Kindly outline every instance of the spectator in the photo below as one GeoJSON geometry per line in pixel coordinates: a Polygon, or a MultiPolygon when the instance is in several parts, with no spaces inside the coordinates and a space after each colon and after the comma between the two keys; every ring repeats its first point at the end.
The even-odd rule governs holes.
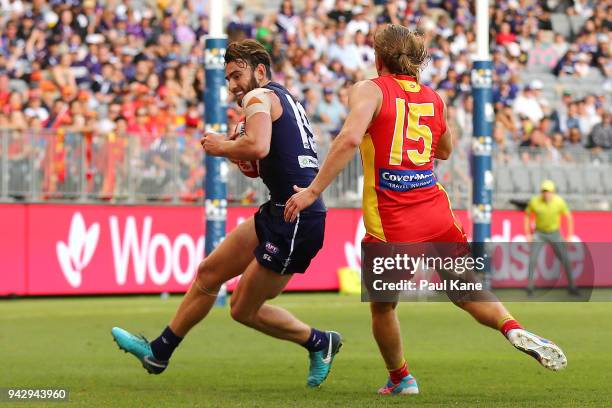
{"type": "Polygon", "coordinates": [[[341,22],[346,23],[350,22],[353,16],[352,11],[348,10],[345,3],[345,0],[336,0],[334,8],[328,14],[328,18],[332,20],[337,23],[341,22]]]}
{"type": "Polygon", "coordinates": [[[453,30],[450,26],[449,21],[446,15],[445,14],[441,14],[438,18],[436,25],[436,34],[441,37],[445,39],[448,39],[453,34],[453,30]]]}
{"type": "Polygon", "coordinates": [[[561,54],[548,42],[544,41],[544,31],[538,31],[536,35],[535,41],[529,52],[529,56],[527,64],[528,69],[540,66],[550,69],[554,68],[561,54]]]}
{"type": "Polygon", "coordinates": [[[598,153],[612,149],[612,114],[608,111],[604,111],[601,122],[595,125],[589,134],[586,147],[590,149],[594,153],[598,153]]]}
{"type": "Polygon", "coordinates": [[[324,97],[319,103],[316,110],[316,115],[327,128],[334,137],[347,115],[347,110],[345,106],[340,103],[336,97],[333,89],[329,88],[325,88],[323,93],[324,97]]]}
{"type": "Polygon", "coordinates": [[[508,44],[512,43],[516,41],[516,35],[511,32],[511,27],[509,23],[505,22],[502,23],[500,32],[496,35],[495,39],[497,44],[504,46],[508,44]]]}
{"type": "Polygon", "coordinates": [[[511,105],[506,104],[498,108],[496,114],[496,124],[501,127],[514,139],[519,136],[519,130],[513,114],[511,105]]]}
{"type": "Polygon", "coordinates": [[[601,121],[601,117],[598,115],[593,102],[588,103],[590,102],[588,97],[578,102],[578,126],[580,130],[583,135],[588,135],[591,131],[594,125],[595,125],[601,121]]]}
{"type": "Polygon", "coordinates": [[[561,156],[565,161],[566,159],[565,144],[565,140],[562,133],[558,132],[555,132],[552,137],[552,139],[551,137],[552,145],[560,154],[561,152],[561,156]]]}
{"type": "Polygon", "coordinates": [[[505,106],[512,106],[514,99],[512,94],[510,85],[506,82],[502,82],[499,89],[495,89],[493,94],[495,106],[498,111],[502,110],[505,106]]]}
{"type": "Polygon", "coordinates": [[[240,4],[236,6],[234,14],[230,17],[230,21],[227,28],[228,32],[228,36],[234,39],[250,38],[252,35],[253,26],[248,22],[244,15],[244,6],[240,4]]]}
{"type": "Polygon", "coordinates": [[[52,76],[53,80],[59,89],[77,89],[77,84],[76,77],[71,69],[73,58],[72,54],[67,53],[62,55],[60,60],[58,64],[52,69],[52,76]]]}
{"type": "Polygon", "coordinates": [[[353,37],[359,32],[363,33],[364,35],[368,35],[370,31],[370,24],[367,20],[365,14],[363,6],[356,6],[352,8],[352,17],[346,26],[346,33],[349,37],[353,37]]]}
{"type": "Polygon", "coordinates": [[[450,64],[449,58],[444,55],[441,51],[435,51],[431,57],[432,61],[429,65],[425,67],[421,74],[421,80],[425,83],[431,84],[435,86],[439,83],[441,79],[445,77],[450,64]]]}
{"type": "Polygon", "coordinates": [[[568,160],[575,161],[580,161],[581,158],[584,157],[585,149],[583,141],[582,136],[578,128],[571,128],[569,131],[569,139],[565,147],[565,151],[567,152],[567,156],[568,160]]]}
{"type": "Polygon", "coordinates": [[[513,110],[516,115],[522,115],[530,119],[531,123],[538,123],[544,116],[543,110],[538,98],[538,93],[542,87],[542,82],[535,80],[525,87],[523,91],[515,100],[513,106],[513,110]]]}
{"type": "Polygon", "coordinates": [[[4,111],[8,115],[10,126],[8,127],[15,129],[27,129],[27,119],[23,112],[23,100],[20,93],[15,92],[10,95],[8,102],[8,105],[4,111]]]}
{"type": "Polygon", "coordinates": [[[456,112],[456,120],[459,128],[463,136],[471,137],[473,133],[473,99],[471,95],[468,95],[461,100],[456,112]]]}
{"type": "Polygon", "coordinates": [[[355,48],[361,62],[361,67],[369,67],[373,66],[375,59],[375,55],[374,50],[366,41],[366,36],[362,31],[357,31],[355,35],[355,48]]]}
{"type": "Polygon", "coordinates": [[[346,39],[344,35],[338,34],[335,43],[330,46],[328,52],[328,56],[331,61],[338,60],[349,73],[353,73],[364,65],[364,62],[357,49],[354,44],[347,44],[346,39]]]}
{"type": "Polygon", "coordinates": [[[140,137],[141,145],[144,147],[148,147],[151,142],[149,136],[149,120],[147,112],[147,108],[142,107],[137,110],[134,118],[128,126],[127,131],[140,137]]]}
{"type": "Polygon", "coordinates": [[[328,38],[325,34],[323,30],[323,25],[317,22],[313,24],[312,31],[308,32],[307,41],[308,45],[315,50],[315,57],[318,59],[326,52],[329,46],[330,42],[328,38]]]}
{"type": "Polygon", "coordinates": [[[266,49],[269,53],[272,49],[273,37],[273,32],[269,22],[269,18],[264,15],[259,15],[255,17],[255,37],[257,41],[261,43],[266,49]]]}
{"type": "Polygon", "coordinates": [[[28,103],[24,113],[27,118],[37,118],[41,123],[45,123],[49,117],[49,113],[47,109],[43,106],[39,90],[31,90],[29,93],[28,103]]]}
{"type": "Polygon", "coordinates": [[[579,112],[578,102],[572,102],[569,106],[566,123],[565,124],[565,129],[569,132],[571,129],[580,127],[580,123],[579,112]]]}
{"type": "Polygon", "coordinates": [[[32,176],[29,173],[29,165],[32,155],[32,149],[30,144],[24,142],[21,133],[17,131],[11,131],[4,137],[7,137],[7,144],[6,159],[8,159],[8,173],[5,180],[8,180],[8,190],[13,198],[22,199],[26,193],[28,184],[27,180],[32,176]]]}
{"type": "Polygon", "coordinates": [[[457,87],[458,92],[460,96],[466,96],[464,95],[469,94],[472,92],[471,79],[470,75],[466,73],[461,74],[457,67],[457,65],[454,65],[453,68],[457,73],[461,75],[459,83],[457,87]]]}
{"type": "Polygon", "coordinates": [[[459,55],[462,51],[466,49],[468,45],[468,41],[465,32],[465,27],[461,24],[455,24],[453,30],[453,34],[450,38],[451,42],[450,47],[451,52],[455,55],[459,55]]]}
{"type": "Polygon", "coordinates": [[[566,133],[568,129],[567,127],[567,123],[569,111],[569,107],[572,102],[572,93],[568,90],[563,90],[562,95],[561,104],[559,104],[553,113],[552,118],[555,124],[555,130],[562,133],[566,133]]]}
{"type": "Polygon", "coordinates": [[[569,48],[569,46],[562,34],[558,33],[557,33],[555,34],[554,35],[554,41],[552,45],[552,47],[555,51],[557,56],[557,58],[559,58],[564,55],[565,55],[569,48]]]}
{"type": "Polygon", "coordinates": [[[553,140],[553,138],[549,137],[544,137],[543,140],[544,159],[545,159],[547,163],[560,163],[563,159],[563,155],[560,149],[558,149],[553,140]]]}
{"type": "Polygon", "coordinates": [[[291,0],[283,0],[277,19],[276,23],[280,30],[280,32],[284,34],[286,39],[294,39],[298,34],[301,30],[301,26],[302,22],[298,15],[294,12],[294,8],[293,4],[291,0]]]}
{"type": "Polygon", "coordinates": [[[542,132],[539,129],[535,128],[530,132],[526,132],[522,144],[521,142],[521,147],[527,147],[534,148],[543,147],[546,145],[548,137],[542,132]]]}
{"type": "Polygon", "coordinates": [[[127,121],[122,117],[117,116],[115,122],[116,130],[108,132],[103,142],[98,155],[96,155],[97,166],[100,173],[103,173],[103,179],[100,194],[101,198],[105,200],[109,200],[118,195],[119,191],[127,187],[126,172],[127,174],[126,151],[128,147],[127,130],[127,121]]]}
{"type": "Polygon", "coordinates": [[[607,78],[612,78],[612,59],[610,55],[610,39],[609,35],[603,34],[598,34],[598,47],[597,51],[594,55],[593,58],[595,65],[600,71],[601,75],[607,78]]]}
{"type": "Polygon", "coordinates": [[[494,50],[492,61],[495,73],[498,79],[503,81],[508,79],[510,72],[510,70],[505,58],[504,53],[504,48],[499,47],[494,50]]]}
{"type": "Polygon", "coordinates": [[[577,60],[577,55],[576,53],[577,49],[575,46],[571,46],[566,53],[558,62],[553,72],[559,76],[571,76],[575,74],[575,69],[574,65],[577,60]]]}
{"type": "Polygon", "coordinates": [[[593,9],[588,0],[574,0],[573,7],[569,8],[568,11],[569,14],[576,15],[580,16],[584,18],[590,18],[593,14],[593,9]]]}
{"type": "MultiPolygon", "coordinates": [[[[188,19],[189,18],[185,11],[181,12],[177,18],[177,25],[175,33],[175,37],[177,42],[187,51],[191,48],[196,41],[195,33],[189,24],[188,19]]],[[[243,24],[238,28],[245,33],[245,36],[250,37],[251,35],[252,26],[249,24],[243,24]]],[[[237,9],[235,17],[243,20],[242,14],[242,10],[237,9]]]]}
{"type": "Polygon", "coordinates": [[[589,75],[591,69],[590,64],[591,63],[589,55],[585,53],[581,53],[577,56],[577,60],[574,64],[574,75],[578,77],[585,77],[589,75]]]}
{"type": "Polygon", "coordinates": [[[323,5],[321,4],[316,0],[306,0],[304,3],[304,8],[299,14],[302,21],[305,25],[310,25],[316,21],[322,19],[320,18],[326,14],[322,9],[323,5]]]}
{"type": "Polygon", "coordinates": [[[306,112],[308,118],[316,118],[316,112],[318,105],[318,93],[312,88],[305,88],[303,92],[304,98],[301,102],[306,112]]]}
{"type": "Polygon", "coordinates": [[[493,138],[494,142],[493,151],[493,156],[496,161],[502,162],[506,162],[510,161],[511,153],[510,147],[508,145],[506,136],[503,127],[499,126],[495,126],[493,130],[493,138]]]}
{"type": "Polygon", "coordinates": [[[284,85],[294,97],[300,100],[303,98],[303,94],[301,88],[297,82],[296,83],[295,78],[293,75],[289,75],[284,78],[286,79],[285,80],[284,85]]]}
{"type": "Polygon", "coordinates": [[[550,136],[549,137],[553,135],[554,131],[554,126],[553,122],[550,117],[546,116],[542,118],[537,127],[544,135],[550,136]]]}

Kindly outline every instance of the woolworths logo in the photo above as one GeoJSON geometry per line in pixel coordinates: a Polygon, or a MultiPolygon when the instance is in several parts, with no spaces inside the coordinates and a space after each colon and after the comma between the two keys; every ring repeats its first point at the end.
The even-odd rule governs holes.
{"type": "MultiPolygon", "coordinates": [[[[67,241],[56,242],[56,252],[58,263],[67,282],[73,288],[80,288],[88,275],[83,276],[84,270],[89,266],[93,274],[90,283],[100,279],[102,274],[111,273],[117,285],[122,286],[128,284],[128,279],[139,285],[144,285],[149,281],[155,285],[162,286],[172,280],[181,285],[186,285],[191,282],[204,253],[204,236],[196,237],[183,233],[171,238],[163,232],[154,232],[153,217],[145,216],[140,223],[134,216],[128,216],[122,221],[116,216],[110,215],[106,221],[93,222],[88,226],[81,212],[75,212],[71,219],[67,241]],[[100,257],[112,260],[113,267],[101,270],[100,265],[89,265],[96,251],[100,252],[100,257]]],[[[217,203],[225,212],[226,203],[217,203]]]]}
{"type": "Polygon", "coordinates": [[[69,284],[75,288],[81,287],[82,279],[82,272],[90,262],[97,246],[100,233],[100,227],[98,223],[94,223],[87,229],[81,212],[76,212],[72,218],[67,242],[59,241],[56,245],[56,252],[58,261],[64,275],[69,284]]]}

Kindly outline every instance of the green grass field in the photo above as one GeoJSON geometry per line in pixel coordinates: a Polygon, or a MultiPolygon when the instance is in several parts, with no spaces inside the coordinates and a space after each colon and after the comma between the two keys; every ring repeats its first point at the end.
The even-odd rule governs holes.
{"type": "Polygon", "coordinates": [[[331,375],[320,390],[306,389],[307,354],[301,347],[267,337],[233,322],[227,308],[218,308],[186,338],[175,354],[168,370],[160,376],[147,375],[136,359],[119,351],[111,338],[110,329],[114,324],[155,338],[171,316],[181,298],[174,296],[167,300],[151,297],[8,300],[0,301],[0,387],[66,387],[70,389],[70,405],[88,407],[119,406],[308,407],[437,406],[609,406],[612,400],[612,389],[609,372],[612,361],[612,303],[517,303],[508,305],[515,316],[528,328],[557,342],[568,355],[568,368],[561,372],[548,372],[529,357],[513,349],[499,333],[476,324],[467,314],[448,303],[405,303],[399,306],[409,367],[418,380],[421,392],[419,396],[381,397],[374,392],[385,381],[386,373],[370,333],[368,306],[355,297],[326,294],[288,294],[274,301],[316,327],[335,329],[343,334],[346,343],[335,361],[331,375]]]}

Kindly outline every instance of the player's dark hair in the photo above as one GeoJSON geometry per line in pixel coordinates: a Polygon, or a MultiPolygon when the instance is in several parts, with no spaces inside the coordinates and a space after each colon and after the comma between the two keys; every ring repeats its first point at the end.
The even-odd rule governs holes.
{"type": "Polygon", "coordinates": [[[375,33],[374,44],[374,48],[376,53],[382,61],[386,68],[393,74],[403,74],[412,76],[418,79],[420,70],[429,57],[424,41],[422,36],[401,25],[390,24],[375,33]]]}
{"type": "Polygon", "coordinates": [[[268,79],[272,79],[271,66],[271,58],[269,54],[262,44],[251,39],[244,40],[233,42],[227,46],[225,57],[225,65],[229,64],[230,62],[234,62],[242,68],[246,65],[250,66],[254,69],[260,64],[264,65],[268,79]]]}

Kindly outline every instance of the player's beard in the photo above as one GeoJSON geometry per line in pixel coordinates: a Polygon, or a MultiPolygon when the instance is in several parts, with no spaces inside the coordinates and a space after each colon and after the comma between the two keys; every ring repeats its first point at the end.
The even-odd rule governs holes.
{"type": "Polygon", "coordinates": [[[242,107],[242,102],[244,98],[244,96],[254,89],[261,87],[255,77],[254,72],[251,73],[251,79],[250,77],[249,83],[246,89],[242,88],[241,89],[243,93],[243,95],[241,99],[238,103],[239,106],[242,107]]]}
{"type": "Polygon", "coordinates": [[[258,88],[259,88],[259,83],[255,77],[255,72],[254,70],[251,74],[251,80],[249,84],[249,91],[247,92],[251,92],[253,89],[258,88]]]}
{"type": "Polygon", "coordinates": [[[254,72],[252,72],[252,73],[248,88],[245,92],[245,95],[254,89],[259,88],[259,84],[255,77],[254,72]]]}

